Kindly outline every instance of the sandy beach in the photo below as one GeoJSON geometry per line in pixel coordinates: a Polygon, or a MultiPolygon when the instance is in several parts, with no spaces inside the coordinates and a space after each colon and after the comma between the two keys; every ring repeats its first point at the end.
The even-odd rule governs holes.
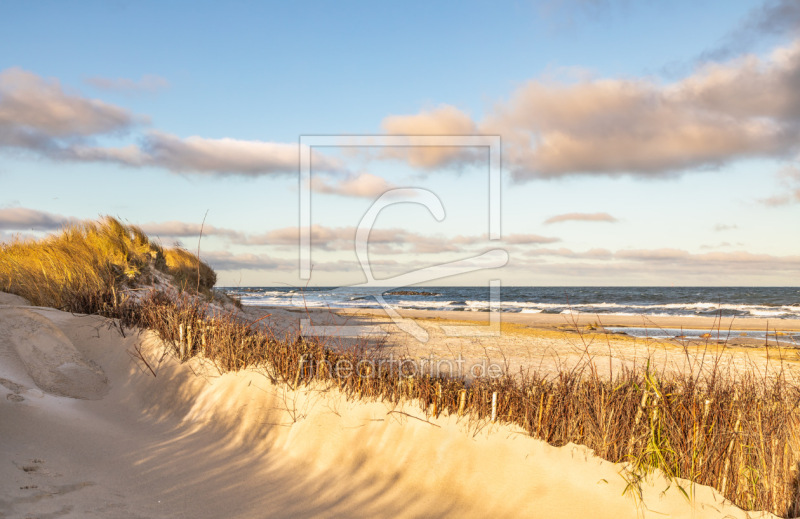
{"type": "Polygon", "coordinates": [[[460,368],[447,360],[464,359],[459,374],[469,377],[469,366],[493,364],[510,373],[530,370],[557,373],[590,360],[601,374],[608,375],[622,368],[642,367],[649,361],[654,369],[684,372],[702,369],[716,359],[733,373],[757,368],[760,372],[783,373],[793,377],[800,376],[800,350],[794,338],[800,327],[800,319],[749,319],[682,317],[568,315],[501,313],[499,327],[490,325],[488,312],[468,312],[401,310],[400,315],[415,324],[399,325],[382,310],[360,309],[311,310],[295,308],[244,307],[249,319],[263,319],[281,331],[297,331],[303,319],[335,333],[339,326],[376,327],[386,335],[360,339],[331,337],[326,341],[348,345],[367,343],[372,344],[380,356],[417,359],[446,372],[460,368]],[[692,339],[660,338],[663,329],[700,330],[709,337],[692,339]],[[604,328],[611,327],[646,329],[650,337],[638,337],[620,333],[609,333],[604,328]],[[742,337],[743,332],[771,330],[767,340],[742,337]],[[424,337],[417,338],[412,334],[424,330],[424,337]],[[448,327],[457,327],[454,334],[448,327]]]}
{"type": "Polygon", "coordinates": [[[623,493],[626,484],[619,465],[603,461],[581,446],[552,447],[511,426],[475,422],[453,416],[429,417],[415,406],[392,406],[379,402],[353,402],[331,389],[307,387],[296,391],[271,385],[257,370],[219,375],[207,361],[196,357],[183,364],[164,354],[164,345],[150,332],[121,334],[107,319],[26,306],[18,298],[5,295],[0,310],[0,516],[9,518],[50,517],[360,517],[663,517],[747,517],[710,488],[697,486],[692,504],[658,476],[643,487],[643,503],[623,493]],[[144,366],[142,358],[155,370],[156,377],[144,366]]]}

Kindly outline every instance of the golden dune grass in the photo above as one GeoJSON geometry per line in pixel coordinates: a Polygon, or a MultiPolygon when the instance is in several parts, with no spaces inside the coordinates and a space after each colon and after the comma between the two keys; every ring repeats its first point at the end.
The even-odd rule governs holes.
{"type": "Polygon", "coordinates": [[[195,291],[209,291],[217,280],[214,271],[194,254],[179,248],[165,248],[149,239],[139,227],[124,224],[112,217],[106,216],[96,221],[85,222],[66,226],[59,232],[39,240],[16,237],[9,242],[0,244],[0,289],[26,298],[34,305],[51,307],[82,313],[98,313],[108,306],[115,307],[120,301],[120,289],[144,285],[152,282],[152,275],[155,270],[172,275],[180,289],[195,291]]]}

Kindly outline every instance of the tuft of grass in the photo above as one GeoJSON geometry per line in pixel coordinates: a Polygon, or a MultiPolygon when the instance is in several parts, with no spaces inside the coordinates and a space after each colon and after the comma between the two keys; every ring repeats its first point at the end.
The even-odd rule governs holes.
{"type": "Polygon", "coordinates": [[[168,273],[172,275],[177,285],[183,290],[193,290],[198,289],[203,292],[207,292],[211,290],[216,283],[216,273],[212,268],[203,262],[194,254],[184,249],[178,247],[164,250],[164,255],[168,273]]]}
{"type": "Polygon", "coordinates": [[[214,271],[194,255],[182,249],[166,249],[151,241],[140,228],[122,223],[113,217],[105,216],[98,220],[65,226],[61,231],[39,240],[15,237],[10,242],[0,243],[0,290],[22,296],[35,305],[52,307],[79,313],[107,313],[122,301],[124,290],[152,283],[154,269],[173,275],[184,289],[195,291],[197,287],[208,292],[216,280],[214,271]],[[198,286],[197,270],[201,273],[198,286]],[[194,274],[187,273],[193,269],[194,274]]]}

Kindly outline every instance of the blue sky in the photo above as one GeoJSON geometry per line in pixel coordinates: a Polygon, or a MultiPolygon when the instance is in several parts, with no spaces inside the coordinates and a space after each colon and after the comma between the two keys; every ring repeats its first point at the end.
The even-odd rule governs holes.
{"type": "Polygon", "coordinates": [[[7,2],[0,5],[0,239],[48,233],[67,221],[111,214],[141,226],[168,245],[176,241],[196,249],[200,224],[208,210],[202,251],[225,285],[306,284],[298,275],[298,140],[301,135],[499,134],[503,143],[502,241],[487,240],[486,155],[445,149],[430,154],[420,147],[380,151],[362,146],[322,151],[312,190],[313,285],[342,285],[364,281],[353,252],[353,230],[370,204],[391,187],[421,187],[435,192],[448,212],[444,221],[436,222],[417,204],[401,204],[384,209],[373,232],[370,250],[376,277],[383,278],[501,247],[510,253],[507,267],[433,281],[429,284],[482,284],[493,278],[509,285],[796,285],[800,268],[800,149],[800,9],[793,0],[685,1],[544,0],[539,2],[333,3],[313,2],[7,2]]]}

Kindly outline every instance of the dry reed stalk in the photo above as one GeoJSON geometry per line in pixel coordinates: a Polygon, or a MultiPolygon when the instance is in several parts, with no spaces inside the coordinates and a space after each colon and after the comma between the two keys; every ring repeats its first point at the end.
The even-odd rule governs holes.
{"type": "Polygon", "coordinates": [[[777,454],[778,440],[774,437],[771,443],[771,459],[770,476],[771,488],[773,495],[773,513],[777,515],[779,512],[779,503],[783,493],[781,489],[777,488],[775,473],[777,465],[777,454]]]}
{"type": "MultiPolygon", "coordinates": [[[[542,437],[541,433],[541,429],[543,413],[545,407],[544,402],[545,395],[544,390],[540,397],[537,422],[537,429],[536,436],[540,438],[542,437]]],[[[549,406],[552,395],[548,395],[548,406],[549,406]]]]}
{"type": "MultiPolygon", "coordinates": [[[[727,489],[728,479],[728,474],[731,462],[731,457],[736,441],[738,438],[739,429],[741,424],[741,418],[742,412],[740,408],[737,414],[737,418],[733,430],[733,436],[729,442],[725,454],[724,464],[722,474],[722,482],[720,488],[721,492],[724,496],[727,489]]],[[[734,402],[738,402],[738,396],[734,396],[734,402]]]]}
{"type": "Polygon", "coordinates": [[[649,392],[647,390],[643,390],[642,398],[639,407],[635,416],[631,434],[628,444],[627,451],[628,456],[631,456],[633,452],[633,448],[637,438],[636,433],[636,429],[646,408],[647,401],[649,392]]]}

